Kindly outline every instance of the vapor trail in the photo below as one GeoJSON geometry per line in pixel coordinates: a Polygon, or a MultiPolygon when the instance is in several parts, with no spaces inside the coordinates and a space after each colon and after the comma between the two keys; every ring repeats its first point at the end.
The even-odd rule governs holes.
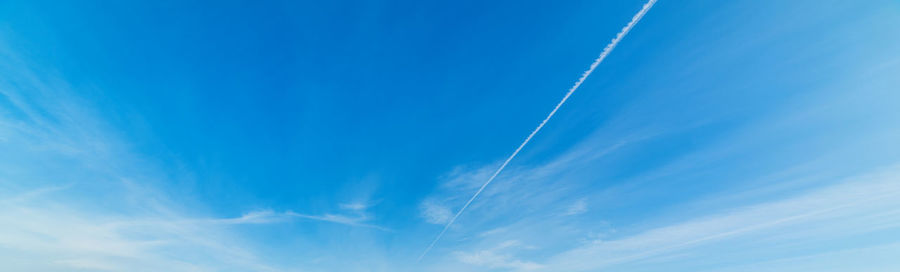
{"type": "Polygon", "coordinates": [[[520,151],[526,146],[536,133],[538,133],[544,126],[555,114],[558,110],[580,86],[586,79],[617,45],[653,6],[657,0],[649,0],[642,8],[620,32],[606,46],[601,53],[570,89],[568,91],[562,99],[548,115],[527,137],[518,147],[502,164],[493,174],[451,219],[437,236],[418,258],[417,262],[421,260],[434,246],[456,220],[489,184],[501,173],[511,160],[515,158],[520,151]]]}

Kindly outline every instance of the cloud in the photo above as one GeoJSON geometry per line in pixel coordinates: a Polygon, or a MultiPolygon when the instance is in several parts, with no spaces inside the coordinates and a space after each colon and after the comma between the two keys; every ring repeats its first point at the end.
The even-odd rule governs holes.
{"type": "Polygon", "coordinates": [[[895,168],[882,173],[857,177],[841,183],[785,199],[767,202],[736,209],[730,212],[692,219],[676,224],[654,228],[631,236],[608,240],[596,240],[556,255],[546,262],[546,271],[588,271],[646,262],[650,259],[664,260],[669,257],[688,258],[677,254],[688,254],[695,249],[722,246],[729,248],[739,247],[747,251],[773,244],[814,243],[821,239],[845,237],[858,233],[870,233],[878,230],[900,227],[900,182],[900,171],[895,168]]]}
{"type": "Polygon", "coordinates": [[[215,219],[199,220],[199,222],[204,222],[216,224],[232,224],[236,225],[245,224],[265,224],[280,221],[281,217],[271,211],[265,210],[267,211],[258,211],[246,213],[239,217],[235,218],[215,219]]]}
{"type": "Polygon", "coordinates": [[[588,210],[587,203],[584,199],[580,199],[567,208],[564,214],[565,215],[574,215],[581,214],[587,211],[588,210]]]}
{"type": "Polygon", "coordinates": [[[350,212],[319,215],[261,210],[244,213],[237,217],[219,217],[203,212],[203,207],[189,206],[171,197],[160,180],[174,178],[169,173],[161,171],[158,165],[134,152],[115,130],[104,123],[86,102],[70,96],[71,91],[63,80],[54,77],[51,71],[36,73],[26,64],[0,51],[0,58],[8,57],[10,61],[0,62],[0,69],[7,77],[0,81],[0,133],[4,139],[0,147],[8,156],[0,156],[0,261],[8,271],[69,271],[81,269],[99,271],[277,271],[292,270],[274,265],[268,256],[257,251],[259,246],[243,232],[260,224],[273,224],[296,220],[311,220],[388,231],[383,227],[371,224],[372,216],[366,213],[363,204],[346,204],[339,207],[350,212]]]}
{"type": "Polygon", "coordinates": [[[56,185],[43,187],[25,192],[12,197],[6,198],[0,198],[0,203],[10,203],[27,201],[36,198],[64,190],[72,187],[74,184],[67,184],[63,185],[56,185]]]}
{"type": "Polygon", "coordinates": [[[458,252],[454,253],[459,261],[468,264],[487,267],[494,269],[511,269],[525,271],[536,270],[542,268],[542,266],[536,263],[514,259],[511,255],[505,254],[499,254],[492,251],[485,250],[471,253],[458,252]]]}
{"type": "Polygon", "coordinates": [[[482,232],[477,235],[480,237],[486,237],[502,233],[508,231],[508,227],[498,227],[500,228],[495,228],[485,231],[482,232]]]}
{"type": "Polygon", "coordinates": [[[534,262],[520,260],[514,257],[509,251],[522,248],[529,249],[534,249],[524,245],[519,241],[515,240],[509,240],[501,243],[493,248],[485,250],[480,250],[472,252],[466,252],[458,251],[453,253],[458,261],[467,264],[495,269],[510,269],[518,271],[527,271],[541,269],[543,266],[534,262]]]}
{"type": "MultiPolygon", "coordinates": [[[[618,232],[602,234],[581,232],[581,238],[562,234],[569,230],[566,224],[574,219],[567,217],[552,218],[545,214],[535,214],[533,218],[524,218],[500,228],[491,229],[473,237],[454,237],[458,247],[470,250],[454,250],[452,256],[455,261],[486,268],[520,271],[534,270],[541,271],[655,270],[662,266],[698,270],[698,264],[709,264],[712,258],[725,270],[733,266],[741,271],[753,271],[756,265],[776,265],[751,260],[772,260],[773,256],[781,259],[789,257],[826,254],[840,256],[844,250],[856,248],[863,249],[885,243],[898,243],[897,238],[871,240],[872,235],[896,232],[900,227],[900,167],[896,166],[839,180],[821,181],[824,185],[776,198],[769,198],[720,210],[707,208],[707,214],[664,219],[648,217],[646,221],[618,232]],[[528,248],[517,239],[540,245],[539,254],[517,254],[515,250],[528,248]]],[[[576,227],[599,231],[596,223],[575,223],[576,227]]],[[[741,195],[745,192],[737,192],[731,195],[718,195],[715,199],[741,195]]],[[[777,187],[794,181],[784,180],[769,186],[777,187]]]]}
{"type": "MultiPolygon", "coordinates": [[[[148,214],[118,214],[95,209],[78,208],[79,204],[59,201],[57,196],[46,193],[38,195],[26,192],[29,198],[12,197],[18,201],[0,201],[0,262],[15,263],[10,260],[42,260],[38,262],[25,262],[19,270],[87,269],[105,271],[191,271],[202,270],[227,271],[233,269],[260,271],[279,271],[284,270],[269,265],[251,250],[252,246],[243,241],[231,226],[280,223],[299,218],[388,231],[389,229],[365,223],[367,218],[332,214],[318,215],[308,215],[289,212],[256,211],[232,218],[193,218],[170,214],[162,210],[152,211],[148,214]]],[[[50,192],[50,190],[37,189],[36,192],[50,192]]],[[[9,269],[17,270],[15,265],[9,269]]]]}
{"type": "Polygon", "coordinates": [[[365,211],[369,207],[367,204],[356,202],[352,203],[343,203],[338,206],[342,209],[359,212],[365,211]]]}
{"type": "Polygon", "coordinates": [[[431,224],[437,224],[442,225],[448,223],[452,215],[450,209],[442,205],[438,204],[433,201],[424,201],[420,206],[420,214],[425,220],[427,222],[431,224]]]}
{"type": "Polygon", "coordinates": [[[318,215],[298,213],[293,211],[286,211],[283,215],[288,217],[319,221],[340,224],[350,226],[367,228],[385,231],[392,231],[391,229],[373,224],[371,223],[373,216],[366,211],[372,206],[364,201],[358,201],[356,202],[339,204],[338,207],[342,210],[348,211],[349,214],[343,213],[339,214],[327,213],[318,215]]]}
{"type": "Polygon", "coordinates": [[[311,215],[298,213],[290,211],[286,211],[285,215],[292,217],[327,222],[359,227],[369,228],[384,231],[392,231],[391,229],[376,225],[365,223],[371,219],[367,216],[362,215],[352,216],[336,214],[311,215]]]}
{"type": "Polygon", "coordinates": [[[117,271],[118,267],[109,264],[101,260],[89,259],[81,258],[83,259],[67,259],[54,262],[64,267],[68,267],[78,269],[84,269],[104,271],[117,271]]]}
{"type": "Polygon", "coordinates": [[[242,217],[235,220],[211,220],[169,217],[161,214],[153,215],[118,215],[77,208],[77,204],[44,198],[31,201],[7,202],[0,205],[0,261],[9,264],[6,269],[31,271],[84,269],[108,271],[148,271],[163,270],[174,271],[223,270],[238,268],[263,271],[274,271],[279,270],[263,263],[259,257],[247,250],[249,246],[237,240],[232,232],[219,226],[222,221],[230,224],[247,223],[257,216],[242,217]]]}
{"type": "Polygon", "coordinates": [[[599,56],[568,91],[562,99],[541,122],[500,166],[479,188],[465,204],[450,219],[442,230],[422,253],[418,259],[421,260],[430,251],[457,219],[485,189],[504,169],[530,141],[545,125],[565,103],[569,98],[581,85],[604,59],[608,56],[617,45],[630,31],[650,9],[655,4],[656,0],[649,0],[642,8],[610,42],[603,50],[599,56]]]}

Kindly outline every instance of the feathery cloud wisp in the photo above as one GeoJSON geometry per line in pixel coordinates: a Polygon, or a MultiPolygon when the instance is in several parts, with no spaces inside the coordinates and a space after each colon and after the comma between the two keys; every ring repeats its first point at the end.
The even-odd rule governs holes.
{"type": "Polygon", "coordinates": [[[588,208],[587,203],[585,199],[580,199],[567,208],[564,214],[565,215],[576,215],[581,214],[587,212],[588,208]]]}
{"type": "MultiPolygon", "coordinates": [[[[594,240],[551,257],[544,264],[547,271],[592,271],[615,268],[623,265],[644,263],[682,254],[696,253],[696,249],[724,247],[728,248],[741,247],[742,252],[750,252],[754,250],[779,251],[789,250],[791,246],[812,245],[827,240],[885,230],[896,229],[900,224],[897,219],[900,212],[897,199],[900,189],[896,181],[900,173],[900,168],[895,166],[885,171],[850,178],[845,181],[783,199],[778,199],[737,208],[722,213],[702,216],[677,223],[653,228],[641,233],[612,240],[594,240]],[[785,248],[774,249],[767,246],[773,244],[785,245],[785,248]]],[[[683,258],[692,257],[687,255],[679,255],[683,258]]]]}
{"type": "Polygon", "coordinates": [[[421,215],[428,223],[435,224],[446,224],[450,219],[453,213],[446,206],[438,204],[433,201],[427,201],[420,204],[421,215]]]}

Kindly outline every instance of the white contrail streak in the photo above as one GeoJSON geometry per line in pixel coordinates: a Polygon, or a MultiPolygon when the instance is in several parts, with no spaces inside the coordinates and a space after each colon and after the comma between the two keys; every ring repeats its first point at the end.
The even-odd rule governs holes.
{"type": "Polygon", "coordinates": [[[558,110],[581,85],[596,68],[610,53],[617,45],[653,6],[657,0],[649,0],[642,8],[620,32],[606,46],[601,53],[570,89],[568,91],[562,99],[549,114],[528,136],[518,147],[502,164],[493,174],[451,219],[444,227],[438,235],[416,260],[419,261],[429,252],[456,220],[478,196],[504,169],[512,159],[514,159],[523,148],[544,126],[555,114],[558,110]]]}

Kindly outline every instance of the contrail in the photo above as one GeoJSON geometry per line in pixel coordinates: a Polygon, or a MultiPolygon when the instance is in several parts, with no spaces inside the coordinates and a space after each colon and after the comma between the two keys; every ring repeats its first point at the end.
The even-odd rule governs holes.
{"type": "Polygon", "coordinates": [[[589,67],[569,90],[562,99],[541,123],[528,136],[518,147],[502,164],[493,174],[451,219],[437,236],[418,258],[417,262],[421,260],[434,246],[456,220],[489,184],[501,173],[511,160],[515,158],[520,151],[526,146],[536,133],[538,133],[544,126],[555,114],[558,110],[580,86],[586,79],[617,45],[653,6],[657,0],[649,0],[638,13],[634,15],[630,22],[616,35],[589,67]]]}

